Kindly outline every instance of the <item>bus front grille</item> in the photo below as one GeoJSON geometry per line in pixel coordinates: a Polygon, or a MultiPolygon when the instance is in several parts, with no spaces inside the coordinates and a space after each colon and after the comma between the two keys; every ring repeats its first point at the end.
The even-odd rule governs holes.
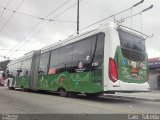
{"type": "Polygon", "coordinates": [[[136,51],[131,49],[125,48],[121,48],[122,53],[124,57],[130,60],[135,61],[144,61],[145,58],[145,54],[141,52],[136,51]]]}

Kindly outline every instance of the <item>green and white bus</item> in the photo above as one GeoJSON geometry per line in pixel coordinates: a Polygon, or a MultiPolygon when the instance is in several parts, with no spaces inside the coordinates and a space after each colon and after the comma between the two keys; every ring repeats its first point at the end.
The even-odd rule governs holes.
{"type": "Polygon", "coordinates": [[[145,43],[145,39],[141,33],[134,30],[123,27],[111,22],[99,28],[85,33],[70,37],[67,39],[46,47],[39,50],[33,51],[29,53],[18,59],[11,61],[8,65],[9,72],[10,76],[8,86],[10,88],[21,88],[24,90],[28,89],[33,90],[45,90],[55,92],[59,92],[61,96],[65,96],[72,95],[80,93],[84,93],[88,95],[96,95],[100,93],[112,93],[122,91],[127,92],[145,91],[149,91],[150,88],[148,82],[148,57],[146,52],[145,43]]]}

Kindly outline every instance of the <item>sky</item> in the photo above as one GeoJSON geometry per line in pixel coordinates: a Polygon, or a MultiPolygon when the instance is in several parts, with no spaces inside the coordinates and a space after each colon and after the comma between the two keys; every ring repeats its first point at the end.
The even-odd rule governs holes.
{"type": "MultiPolygon", "coordinates": [[[[5,60],[4,56],[12,59],[20,57],[29,52],[33,50],[36,50],[56,42],[61,41],[67,38],[71,35],[76,32],[77,26],[76,22],[77,18],[77,0],[0,0],[0,61],[5,60]],[[50,21],[46,19],[51,19],[57,21],[50,21]],[[4,7],[8,9],[4,9],[4,7]],[[42,19],[39,18],[46,18],[42,19]]],[[[138,13],[151,5],[155,6],[153,8],[141,14],[126,20],[122,23],[122,25],[133,28],[146,34],[150,36],[153,34],[153,38],[147,38],[146,42],[146,46],[149,57],[150,58],[156,57],[160,57],[160,22],[159,24],[160,18],[160,0],[144,0],[144,2],[138,6],[131,9],[119,15],[115,16],[115,20],[119,20],[131,15],[138,13]]],[[[116,13],[124,10],[130,7],[141,0],[80,0],[80,29],[93,23],[110,16],[116,13]]],[[[110,21],[113,21],[113,18],[111,18],[95,25],[85,30],[90,30],[95,28],[110,21]]]]}

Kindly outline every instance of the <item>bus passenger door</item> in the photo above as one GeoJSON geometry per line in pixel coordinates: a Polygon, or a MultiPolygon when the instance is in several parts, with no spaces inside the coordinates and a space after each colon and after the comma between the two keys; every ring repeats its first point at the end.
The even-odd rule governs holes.
{"type": "Polygon", "coordinates": [[[40,54],[40,52],[42,51],[39,50],[35,51],[33,56],[31,70],[31,78],[29,84],[31,90],[37,90],[37,86],[38,74],[39,68],[40,54]]]}
{"type": "Polygon", "coordinates": [[[48,76],[48,68],[49,64],[50,52],[46,52],[48,53],[41,53],[40,58],[39,67],[38,74],[38,78],[37,87],[42,90],[49,90],[51,85],[51,81],[49,77],[48,76]]]}

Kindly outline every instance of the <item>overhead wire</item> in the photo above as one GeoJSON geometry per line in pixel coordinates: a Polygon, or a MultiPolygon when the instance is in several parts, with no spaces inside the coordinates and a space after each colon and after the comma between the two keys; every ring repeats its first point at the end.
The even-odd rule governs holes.
{"type": "Polygon", "coordinates": [[[33,17],[39,19],[40,19],[42,18],[34,15],[33,15],[22,12],[18,11],[5,7],[1,5],[0,4],[0,8],[3,8],[3,10],[7,10],[12,12],[13,14],[13,12],[19,14],[21,14],[27,16],[33,17]]]}
{"type": "Polygon", "coordinates": [[[8,23],[11,19],[15,13],[16,10],[21,6],[24,1],[25,0],[22,0],[20,4],[16,7],[15,12],[14,10],[8,19],[7,19],[5,23],[0,30],[1,33],[7,25],[8,23]]]}
{"type": "Polygon", "coordinates": [[[65,22],[73,22],[75,21],[70,21],[56,20],[48,19],[47,17],[54,13],[55,12],[60,8],[64,6],[64,4],[65,4],[71,0],[69,0],[63,4],[59,7],[46,16],[45,17],[41,17],[30,14],[25,13],[20,11],[16,11],[14,10],[0,5],[0,8],[3,8],[3,10],[7,10],[18,14],[24,15],[30,17],[31,17],[42,20],[51,21],[65,22]]]}
{"type": "Polygon", "coordinates": [[[46,16],[44,17],[46,18],[53,14],[54,13],[65,5],[71,0],[69,0],[65,2],[54,10],[46,16]]]}
{"type": "MultiPolygon", "coordinates": [[[[16,46],[23,42],[25,42],[26,39],[30,34],[31,33],[43,22],[41,21],[33,27],[25,36],[22,41],[21,41],[14,47],[18,47],[16,46]]],[[[61,8],[71,0],[69,0],[67,1],[54,10],[52,12],[45,16],[45,18],[48,17],[59,9],[61,8]]],[[[49,22],[50,22],[50,21],[49,20],[49,22]]],[[[14,48],[13,47],[13,49],[14,49],[14,48]]]]}
{"type": "Polygon", "coordinates": [[[137,13],[130,16],[128,16],[122,19],[123,20],[136,16],[143,13],[144,12],[152,8],[153,6],[154,5],[150,5],[149,7],[137,13]]]}
{"type": "MultiPolygon", "coordinates": [[[[79,30],[79,32],[84,30],[92,26],[104,21],[108,19],[113,18],[115,23],[115,16],[116,16],[129,10],[131,10],[135,7],[142,3],[143,3],[144,0],[141,0],[141,1],[132,6],[131,7],[119,12],[114,14],[110,16],[100,20],[89,25],[79,30]]],[[[129,18],[132,17],[133,17],[141,13],[146,11],[147,10],[152,8],[153,6],[152,4],[151,6],[143,10],[139,13],[132,15],[123,19],[120,20],[124,20],[129,18]]],[[[69,36],[74,36],[72,35],[77,34],[77,32],[76,32],[71,35],[69,36]]]]}
{"type": "MultiPolygon", "coordinates": [[[[0,49],[1,50],[5,51],[9,51],[13,49],[0,49]]],[[[15,51],[32,51],[30,50],[19,50],[15,49],[17,50],[12,50],[15,51]]]]}
{"type": "MultiPolygon", "coordinates": [[[[41,24],[43,20],[42,20],[36,24],[24,37],[21,41],[16,44],[11,50],[15,49],[16,48],[23,42],[26,40],[26,39],[30,34],[31,33],[41,24]]],[[[49,17],[51,15],[60,9],[70,1],[71,0],[68,0],[62,4],[58,7],[49,13],[49,14],[44,17],[45,18],[49,17]]],[[[10,54],[10,51],[9,51],[6,55],[10,54]]],[[[49,22],[51,21],[53,20],[49,20],[49,22]]],[[[13,51],[11,51],[11,52],[12,52],[13,51]]]]}
{"type": "MultiPolygon", "coordinates": [[[[115,16],[117,14],[113,14],[115,15],[112,15],[108,17],[97,22],[88,26],[82,29],[85,29],[93,25],[98,23],[107,19],[115,16]]],[[[35,35],[36,34],[42,29],[45,27],[43,26],[46,26],[50,21],[51,23],[51,20],[49,21],[38,30],[29,40],[33,38],[35,35]]],[[[125,19],[129,19],[127,18],[132,17],[142,13],[143,11],[144,13],[144,10],[141,12],[128,17],[124,18],[125,19]]],[[[62,14],[63,14],[63,13],[62,12],[62,14]]],[[[60,13],[60,15],[61,15],[61,14],[60,13]]]]}
{"type": "Polygon", "coordinates": [[[2,17],[5,11],[9,4],[10,4],[11,0],[9,0],[3,10],[0,16],[0,19],[2,17]]]}
{"type": "Polygon", "coordinates": [[[9,59],[10,58],[3,55],[0,55],[0,57],[5,59],[9,59]]]}
{"type": "MultiPolygon", "coordinates": [[[[136,6],[132,6],[132,7],[117,13],[112,15],[108,17],[103,19],[91,24],[92,25],[89,25],[85,27],[80,30],[81,31],[92,26],[101,22],[105,20],[111,18],[116,16],[114,15],[117,15],[126,11],[133,8],[134,7],[136,6]]],[[[52,21],[49,21],[41,27],[35,34],[31,36],[32,37],[25,42],[28,42],[30,40],[44,28],[47,24],[51,22],[52,21]]],[[[64,13],[68,10],[76,5],[77,3],[72,6],[68,8],[64,11],[55,17],[51,18],[53,19],[57,18],[59,16],[64,13]]],[[[122,20],[127,19],[130,17],[134,17],[132,16],[138,15],[138,13],[136,14],[135,14],[131,16],[125,18],[122,20]]],[[[140,12],[139,14],[145,11],[146,9],[140,12]]],[[[24,44],[19,47],[20,49],[24,44]]],[[[149,7],[151,8],[154,6],[149,7]]],[[[147,7],[147,9],[148,9],[148,8],[147,7]]],[[[76,31],[76,33],[77,33],[77,32],[76,31]]],[[[75,33],[74,32],[74,34],[75,34],[75,33]]],[[[13,54],[12,53],[12,55],[13,55],[13,54]]]]}
{"type": "Polygon", "coordinates": [[[142,14],[140,12],[140,29],[142,33],[142,14]]]}
{"type": "MultiPolygon", "coordinates": [[[[83,28],[80,31],[82,31],[82,30],[86,29],[94,25],[113,17],[114,18],[117,15],[127,11],[133,8],[133,7],[138,6],[136,4],[130,7],[130,8],[124,10],[114,14],[108,17],[104,18],[104,19],[100,20],[83,28]]],[[[31,38],[27,40],[28,41],[30,40],[37,34],[41,31],[41,29],[43,29],[49,23],[51,22],[49,21],[41,27],[31,38]]],[[[76,5],[77,3],[72,6],[69,9],[76,5]]],[[[23,45],[18,48],[21,48],[23,45]]],[[[70,36],[74,35],[75,33],[70,36]]],[[[56,16],[57,17],[60,15],[56,16]]],[[[52,19],[54,19],[53,17],[52,19]]],[[[63,11],[62,14],[63,14],[63,11]]],[[[143,1],[143,0],[142,0],[143,1]]],[[[65,11],[64,11],[65,12],[65,11]]],[[[61,14],[60,14],[61,15],[61,14]]],[[[77,33],[77,32],[76,32],[77,33]]]]}
{"type": "MultiPolygon", "coordinates": [[[[28,42],[36,35],[48,24],[53,21],[49,21],[41,27],[37,32],[30,37],[31,38],[24,42],[28,42]]],[[[75,4],[66,9],[62,12],[56,16],[52,18],[53,20],[66,12],[72,8],[76,5],[78,4],[76,2],[75,4]]],[[[19,47],[17,48],[19,49],[26,43],[24,43],[19,47]]],[[[12,53],[12,55],[13,55],[13,54],[12,53]]]]}

